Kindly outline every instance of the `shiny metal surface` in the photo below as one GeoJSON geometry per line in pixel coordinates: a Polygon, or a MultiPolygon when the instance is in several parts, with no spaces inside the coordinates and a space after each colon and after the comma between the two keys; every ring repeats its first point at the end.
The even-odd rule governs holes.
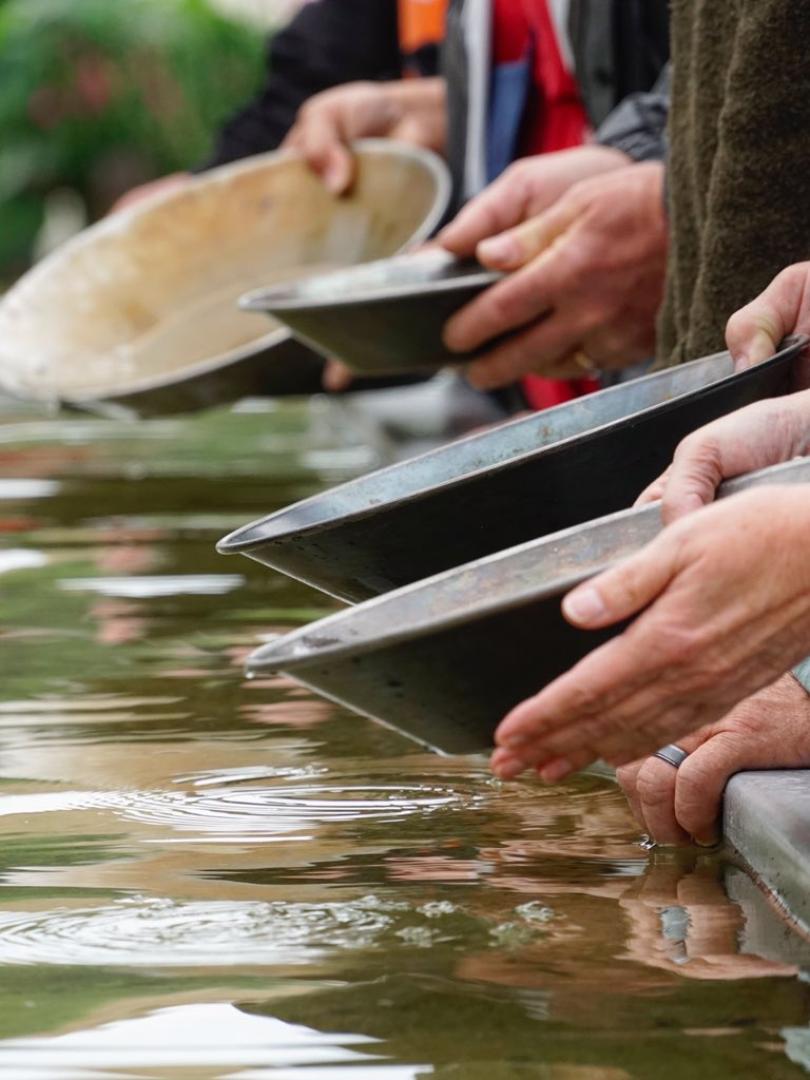
{"type": "Polygon", "coordinates": [[[428,237],[442,219],[449,197],[449,178],[442,160],[429,152],[381,139],[357,143],[358,177],[350,195],[336,200],[299,159],[278,151],[215,169],[194,179],[186,189],[150,198],[88,229],[29,272],[0,302],[0,389],[14,396],[82,408],[123,409],[146,415],[194,410],[251,394],[307,393],[319,387],[322,360],[280,326],[270,329],[265,317],[238,311],[237,300],[246,289],[319,268],[340,266],[385,257],[428,237]]]}
{"type": "MultiPolygon", "coordinates": [[[[586,654],[620,630],[621,626],[596,633],[577,630],[563,619],[559,600],[571,587],[641,548],[661,530],[658,504],[642,508],[627,510],[517,547],[449,571],[326,618],[265,645],[248,657],[248,671],[254,674],[280,671],[327,697],[381,721],[440,751],[455,753],[487,748],[496,724],[509,709],[565,671],[586,654]]],[[[723,486],[723,496],[769,484],[810,484],[810,457],[754,473],[723,486]]]]}
{"type": "Polygon", "coordinates": [[[488,430],[334,488],[246,526],[225,537],[217,547],[223,554],[240,553],[340,598],[355,602],[515,545],[625,508],[667,465],[678,442],[691,430],[757,399],[784,393],[789,388],[792,364],[805,343],[797,341],[757,368],[735,374],[729,354],[720,354],[660,372],[488,430]]]}
{"type": "Polygon", "coordinates": [[[477,262],[458,260],[442,249],[433,249],[378,261],[345,270],[317,275],[245,295],[240,304],[247,311],[263,311],[284,324],[300,339],[327,356],[336,357],[356,371],[365,374],[433,370],[468,358],[447,350],[442,341],[442,331],[448,317],[504,275],[484,270],[477,262]]]}

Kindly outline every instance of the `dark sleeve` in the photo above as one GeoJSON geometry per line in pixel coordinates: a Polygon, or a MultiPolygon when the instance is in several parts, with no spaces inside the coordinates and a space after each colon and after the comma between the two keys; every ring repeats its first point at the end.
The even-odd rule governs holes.
{"type": "Polygon", "coordinates": [[[596,139],[599,143],[623,151],[636,161],[665,160],[667,156],[667,128],[670,100],[670,69],[667,65],[651,92],[630,95],[611,113],[597,131],[596,139]]]}
{"type": "Polygon", "coordinates": [[[328,88],[351,81],[397,79],[401,73],[397,26],[397,0],[314,0],[303,7],[287,26],[272,38],[267,48],[267,75],[263,86],[254,99],[227,121],[218,134],[212,154],[200,169],[205,169],[278,147],[293,123],[299,108],[309,97],[328,88]]]}

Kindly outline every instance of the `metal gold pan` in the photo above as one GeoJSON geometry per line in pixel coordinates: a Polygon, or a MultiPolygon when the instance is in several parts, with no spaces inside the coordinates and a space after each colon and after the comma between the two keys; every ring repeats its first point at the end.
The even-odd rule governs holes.
{"type": "Polygon", "coordinates": [[[270,328],[266,317],[240,311],[236,303],[245,290],[325,267],[343,266],[387,256],[430,235],[439,223],[448,202],[450,185],[446,167],[436,155],[394,142],[371,140],[357,144],[358,175],[350,195],[336,200],[300,160],[284,152],[261,155],[199,175],[187,188],[148,199],[89,228],[30,271],[0,300],[0,389],[15,396],[82,408],[117,407],[148,415],[194,410],[253,394],[307,393],[320,388],[321,359],[280,325],[270,328]]]}
{"type": "MultiPolygon", "coordinates": [[[[374,599],[295,631],[257,650],[247,661],[250,673],[282,672],[323,695],[387,724],[434,749],[448,753],[481,751],[490,745],[495,725],[510,708],[548,683],[617,631],[590,633],[574,629],[561,616],[560,599],[569,588],[640,548],[661,529],[658,505],[628,510],[508,550],[374,599]]],[[[765,484],[810,484],[810,459],[801,459],[724,484],[723,496],[765,484]]]]}
{"type": "Polygon", "coordinates": [[[727,352],[660,372],[494,428],[331,489],[235,531],[218,543],[220,553],[241,553],[346,601],[362,600],[506,548],[623,509],[667,466],[679,441],[693,429],[758,399],[781,394],[789,389],[792,363],[806,342],[796,340],[762,365],[737,374],[727,352]]]}
{"type": "Polygon", "coordinates": [[[240,304],[247,311],[262,311],[288,326],[295,336],[327,356],[337,357],[358,373],[370,375],[433,370],[462,361],[467,357],[449,352],[442,342],[443,327],[451,315],[503,276],[471,261],[460,261],[441,249],[433,248],[311,277],[244,296],[240,304]]]}

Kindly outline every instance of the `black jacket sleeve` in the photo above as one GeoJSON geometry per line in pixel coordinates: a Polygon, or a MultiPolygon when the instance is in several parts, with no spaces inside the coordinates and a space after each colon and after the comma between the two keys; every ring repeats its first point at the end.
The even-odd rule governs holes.
{"type": "Polygon", "coordinates": [[[633,94],[624,100],[608,117],[598,130],[596,138],[599,143],[622,151],[638,162],[650,160],[665,160],[667,156],[667,128],[670,98],[670,69],[667,65],[653,89],[648,93],[633,94]]]}
{"type": "Polygon", "coordinates": [[[272,38],[267,48],[267,75],[263,86],[254,99],[227,121],[218,134],[212,154],[200,169],[205,169],[278,147],[293,123],[299,108],[310,96],[334,86],[351,81],[397,79],[401,73],[397,28],[397,0],[314,0],[303,7],[287,26],[272,38]]]}

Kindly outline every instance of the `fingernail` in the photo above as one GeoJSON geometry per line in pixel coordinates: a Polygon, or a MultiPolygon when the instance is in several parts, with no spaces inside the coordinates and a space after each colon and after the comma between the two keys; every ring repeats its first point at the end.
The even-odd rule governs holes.
{"type": "Polygon", "coordinates": [[[506,780],[514,779],[528,768],[526,763],[516,757],[509,757],[499,761],[492,766],[493,772],[499,779],[506,780]]]}
{"type": "Polygon", "coordinates": [[[585,586],[568,595],[563,602],[563,612],[569,620],[579,624],[586,624],[596,621],[605,615],[606,611],[601,595],[595,588],[585,586]]]}
{"type": "Polygon", "coordinates": [[[716,834],[709,837],[693,837],[693,843],[698,847],[705,849],[712,849],[718,846],[720,842],[720,839],[716,834]]]}
{"type": "Polygon", "coordinates": [[[549,784],[558,783],[573,772],[573,768],[570,762],[565,759],[557,759],[538,769],[538,773],[542,781],[549,784]]]}
{"type": "Polygon", "coordinates": [[[477,252],[480,261],[486,264],[511,265],[520,260],[522,252],[518,243],[512,238],[508,236],[496,236],[483,241],[478,245],[477,252]]]}

